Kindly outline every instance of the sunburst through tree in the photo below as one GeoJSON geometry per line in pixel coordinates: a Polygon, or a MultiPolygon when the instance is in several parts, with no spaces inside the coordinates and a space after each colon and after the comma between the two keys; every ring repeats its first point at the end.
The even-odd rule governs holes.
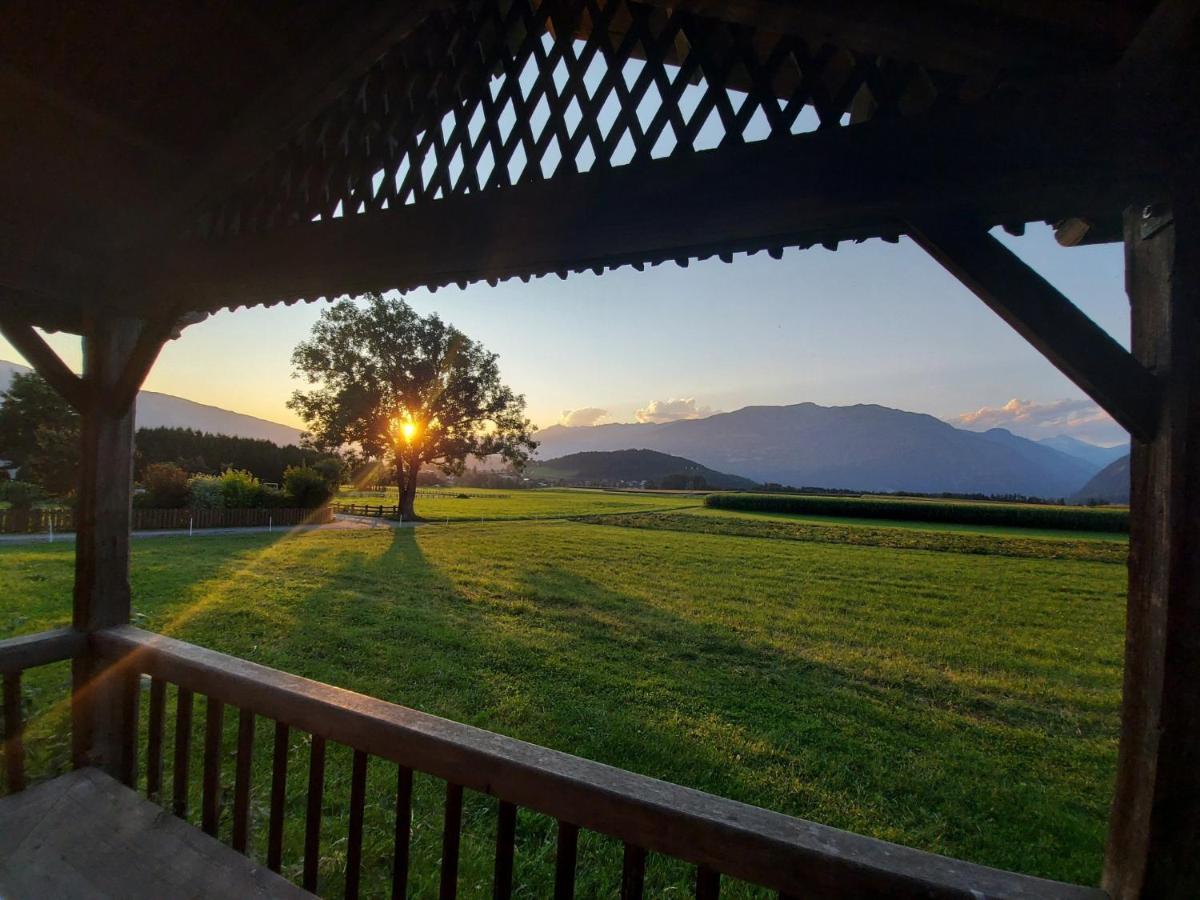
{"type": "Polygon", "coordinates": [[[447,474],[461,474],[468,457],[498,456],[516,467],[523,466],[536,446],[531,437],[532,424],[525,416],[525,399],[501,382],[497,356],[433,314],[423,317],[401,299],[372,294],[358,300],[345,300],[323,311],[308,340],[299,343],[292,358],[296,376],[305,378],[314,389],[295,392],[288,405],[306,422],[313,443],[327,447],[356,444],[371,458],[390,461],[399,490],[401,516],[413,519],[418,474],[424,466],[434,467],[447,474]]]}

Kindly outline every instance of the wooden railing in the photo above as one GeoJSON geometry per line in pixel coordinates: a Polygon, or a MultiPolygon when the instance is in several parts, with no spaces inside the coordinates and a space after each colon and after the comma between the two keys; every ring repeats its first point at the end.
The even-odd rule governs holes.
{"type": "Polygon", "coordinates": [[[3,683],[3,735],[6,793],[13,793],[23,790],[26,784],[24,733],[25,729],[22,699],[22,673],[29,669],[71,659],[80,654],[86,645],[86,636],[71,629],[60,629],[0,641],[0,677],[3,683]]]}
{"type": "Polygon", "coordinates": [[[717,898],[723,879],[736,879],[773,890],[781,897],[1055,898],[1059,900],[1098,900],[1104,892],[997,870],[871,839],[642,776],[378,700],[128,626],[92,633],[92,649],[113,661],[117,678],[135,673],[150,676],[146,788],[151,797],[161,793],[167,684],[177,686],[172,807],[179,816],[187,814],[195,694],[206,696],[200,827],[215,835],[220,814],[222,737],[226,705],[238,709],[237,751],[232,806],[232,846],[245,852],[250,828],[251,756],[257,715],[275,722],[266,861],[275,872],[281,868],[290,731],[310,733],[302,886],[317,889],[327,741],[353,750],[346,850],[345,896],[356,897],[359,891],[368,762],[371,756],[397,765],[392,896],[406,897],[414,771],[445,781],[440,897],[455,897],[465,789],[498,797],[493,896],[512,896],[515,828],[518,807],[557,819],[554,897],[573,897],[580,829],[592,830],[624,842],[623,871],[611,873],[624,898],[643,897],[647,853],[663,854],[694,865],[696,897],[717,898]]]}

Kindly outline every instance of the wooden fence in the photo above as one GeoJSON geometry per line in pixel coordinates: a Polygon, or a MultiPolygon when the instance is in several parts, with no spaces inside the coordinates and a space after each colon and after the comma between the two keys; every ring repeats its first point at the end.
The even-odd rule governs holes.
{"type": "MultiPolygon", "coordinates": [[[[182,529],[194,528],[201,529],[266,526],[288,527],[309,524],[324,524],[332,521],[333,511],[329,506],[316,509],[282,508],[221,509],[196,510],[188,509],[132,509],[132,527],[134,531],[182,529]]],[[[0,533],[51,533],[72,532],[75,528],[75,512],[68,508],[29,509],[31,510],[0,509],[0,533]]]]}
{"type": "Polygon", "coordinates": [[[380,518],[386,517],[393,518],[399,518],[400,512],[398,504],[391,506],[356,503],[335,503],[332,507],[333,512],[350,515],[380,518]]]}

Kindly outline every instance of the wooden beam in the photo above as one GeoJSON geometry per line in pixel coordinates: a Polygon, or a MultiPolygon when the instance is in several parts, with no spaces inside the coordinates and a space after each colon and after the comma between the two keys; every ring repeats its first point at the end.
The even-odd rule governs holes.
{"type": "Polygon", "coordinates": [[[1133,435],[1142,439],[1151,438],[1157,425],[1160,390],[1155,378],[1146,368],[1048,282],[987,231],[969,221],[925,220],[912,223],[912,236],[917,243],[986,304],[1133,435]]]}
{"type": "Polygon", "coordinates": [[[412,0],[402,3],[347,3],[342,30],[329,34],[321,50],[300,60],[246,106],[229,132],[203,164],[196,167],[161,208],[149,217],[144,234],[172,237],[204,203],[248,179],[275,151],[298,134],[304,125],[339,98],[350,83],[370,69],[384,53],[410,33],[433,10],[445,5],[448,0],[412,0]]]}
{"type": "Polygon", "coordinates": [[[1195,47],[1197,40],[1196,26],[1200,16],[1200,5],[1193,0],[1159,0],[1122,56],[1116,71],[1119,82],[1129,88],[1151,89],[1156,81],[1177,72],[1186,63],[1189,52],[1195,47]]]}
{"type": "MultiPolygon", "coordinates": [[[[134,426],[133,404],[117,412],[109,400],[128,364],[144,326],[137,320],[106,317],[96,320],[84,335],[84,368],[85,400],[82,411],[80,480],[77,504],[73,625],[77,631],[89,632],[129,622],[131,606],[129,572],[134,426]]],[[[72,753],[76,766],[97,765],[119,778],[128,778],[133,766],[131,734],[136,724],[136,707],[132,681],[90,652],[73,661],[72,718],[72,753]]]]}
{"type": "Polygon", "coordinates": [[[213,310],[228,306],[517,276],[896,234],[911,216],[977,215],[984,224],[1063,218],[1089,209],[1118,208],[1157,189],[1169,162],[1151,155],[1127,153],[1120,122],[1113,119],[1108,82],[1047,88],[1019,101],[1002,100],[942,115],[882,121],[679,156],[331,220],[302,223],[261,234],[246,234],[222,243],[195,242],[178,246],[142,286],[146,296],[173,296],[183,308],[213,310]]]}
{"type": "Polygon", "coordinates": [[[981,13],[971,5],[951,2],[899,4],[878,0],[809,0],[803,4],[782,0],[649,0],[654,4],[781,34],[793,34],[818,44],[826,42],[860,53],[913,62],[941,71],[990,78],[1001,72],[1025,69],[1061,70],[1111,62],[1120,51],[1119,16],[1102,3],[1069,2],[1029,5],[1014,13],[1009,3],[1003,12],[981,13]]]}
{"type": "Polygon", "coordinates": [[[5,314],[0,316],[0,331],[13,346],[33,367],[44,380],[77,411],[82,411],[84,404],[84,387],[82,379],[73,373],[32,326],[5,314]]]}
{"type": "Polygon", "coordinates": [[[1115,900],[1142,898],[1193,898],[1200,894],[1200,661],[1200,188],[1193,172],[1176,193],[1169,215],[1146,221],[1136,208],[1126,216],[1126,281],[1132,308],[1133,355],[1159,377],[1164,389],[1154,440],[1134,442],[1132,451],[1129,581],[1121,733],[1116,784],[1110,816],[1103,884],[1115,900]]]}

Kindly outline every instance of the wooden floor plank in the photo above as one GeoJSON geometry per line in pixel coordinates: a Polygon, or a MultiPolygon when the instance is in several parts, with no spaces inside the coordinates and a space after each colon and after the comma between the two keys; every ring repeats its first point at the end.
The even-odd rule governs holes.
{"type": "Polygon", "coordinates": [[[182,895],[199,898],[303,898],[311,895],[174,816],[98,770],[87,767],[0,800],[0,897],[77,897],[146,900],[182,895]]]}

